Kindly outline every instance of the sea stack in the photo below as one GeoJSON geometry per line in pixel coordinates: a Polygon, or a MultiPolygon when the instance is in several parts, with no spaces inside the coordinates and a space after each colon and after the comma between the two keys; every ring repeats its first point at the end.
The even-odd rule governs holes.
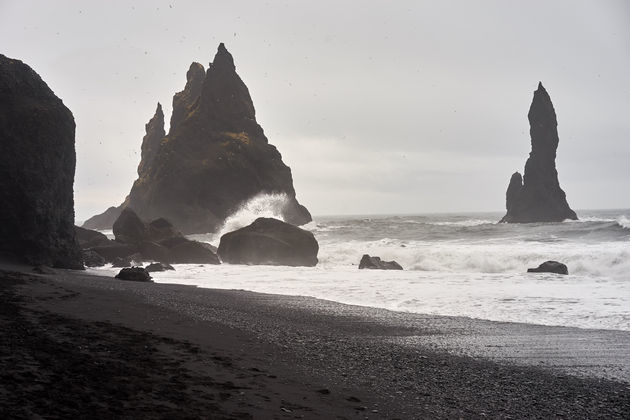
{"type": "Polygon", "coordinates": [[[33,264],[78,269],[83,269],[81,253],[75,237],[73,190],[76,157],[75,152],[75,122],[72,114],[35,71],[21,61],[8,58],[0,54],[0,203],[0,253],[33,264]]]}
{"type": "Polygon", "coordinates": [[[559,143],[556,114],[549,95],[541,83],[538,84],[528,115],[532,149],[525,165],[524,178],[517,172],[512,175],[506,194],[506,204],[507,212],[500,222],[513,223],[558,222],[568,219],[577,220],[576,214],[568,205],[565,192],[560,187],[555,163],[557,147],[559,143]]]}
{"type": "Polygon", "coordinates": [[[285,165],[278,150],[269,143],[255,117],[255,110],[248,89],[237,73],[232,56],[221,42],[213,61],[205,72],[201,64],[193,62],[187,73],[187,81],[184,89],[173,97],[173,111],[168,135],[164,136],[163,119],[160,106],[151,121],[146,125],[147,133],[143,141],[141,162],[139,166],[138,175],[127,198],[115,212],[111,210],[87,220],[84,226],[93,229],[110,229],[112,216],[129,206],[143,219],[167,218],[184,234],[213,232],[220,228],[224,220],[249,199],[262,193],[283,193],[288,198],[282,210],[284,220],[297,226],[312,221],[307,209],[297,202],[290,168],[285,165]]]}

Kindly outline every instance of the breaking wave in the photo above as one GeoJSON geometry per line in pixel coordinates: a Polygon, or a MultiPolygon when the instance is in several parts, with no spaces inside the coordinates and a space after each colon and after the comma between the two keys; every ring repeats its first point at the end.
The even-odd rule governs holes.
{"type": "Polygon", "coordinates": [[[273,218],[284,221],[283,210],[289,202],[289,197],[284,193],[280,193],[268,194],[262,193],[253,197],[241,204],[236,212],[226,218],[221,228],[214,234],[210,235],[209,242],[215,245],[219,243],[221,236],[225,234],[249,225],[259,217],[266,217],[273,218]]]}
{"type": "Polygon", "coordinates": [[[620,241],[616,246],[609,244],[579,244],[557,243],[542,244],[532,247],[531,243],[519,242],[508,244],[495,243],[485,244],[464,244],[452,242],[437,243],[433,242],[408,241],[386,238],[375,241],[357,241],[320,243],[319,265],[336,267],[357,265],[363,254],[377,255],[386,260],[395,260],[407,270],[458,273],[524,273],[529,268],[537,267],[541,263],[548,260],[558,260],[568,265],[570,274],[625,279],[630,271],[630,245],[620,241]]]}

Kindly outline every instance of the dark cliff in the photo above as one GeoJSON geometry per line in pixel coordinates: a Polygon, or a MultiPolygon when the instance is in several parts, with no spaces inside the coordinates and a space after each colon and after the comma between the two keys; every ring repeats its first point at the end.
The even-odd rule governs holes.
{"type": "Polygon", "coordinates": [[[141,147],[141,161],[138,167],[138,175],[143,176],[150,167],[158,151],[161,142],[164,138],[166,134],[164,128],[164,116],[161,105],[159,102],[154,116],[145,126],[146,133],[143,139],[141,147]]]}
{"type": "Polygon", "coordinates": [[[556,157],[556,151],[559,143],[556,114],[550,97],[540,82],[534,94],[533,100],[528,114],[532,149],[526,162],[523,180],[518,172],[512,175],[506,195],[506,203],[507,213],[500,222],[513,223],[548,222],[557,222],[569,219],[576,220],[577,216],[567,203],[565,192],[560,187],[555,163],[556,157]]]}
{"type": "Polygon", "coordinates": [[[76,156],[75,151],[75,123],[71,112],[39,76],[27,64],[0,55],[0,203],[0,253],[13,256],[32,264],[41,264],[64,268],[83,268],[80,250],[75,239],[73,189],[76,156]]]}
{"type": "Polygon", "coordinates": [[[205,77],[205,71],[203,67],[200,63],[193,62],[190,66],[186,76],[187,80],[184,90],[175,94],[172,101],[172,113],[170,123],[170,132],[181,123],[191,111],[191,107],[195,104],[201,93],[201,91],[205,77]]]}
{"type": "MultiPolygon", "coordinates": [[[[309,211],[297,202],[290,168],[284,164],[278,150],[269,143],[255,117],[255,110],[248,89],[236,72],[233,57],[221,43],[202,80],[203,66],[194,62],[188,70],[186,88],[174,96],[170,132],[160,143],[157,152],[151,161],[141,162],[140,166],[143,170],[139,175],[122,207],[130,207],[144,219],[165,217],[184,233],[214,232],[229,215],[238,209],[241,204],[260,193],[285,193],[288,199],[282,213],[287,222],[298,225],[312,221],[309,211]]],[[[94,228],[107,228],[111,226],[93,224],[94,219],[99,219],[100,215],[85,223],[94,228]]]]}

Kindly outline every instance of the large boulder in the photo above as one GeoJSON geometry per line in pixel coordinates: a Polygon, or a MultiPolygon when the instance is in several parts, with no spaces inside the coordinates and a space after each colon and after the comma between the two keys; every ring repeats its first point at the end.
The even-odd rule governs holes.
{"type": "Polygon", "coordinates": [[[223,262],[234,264],[255,264],[301,266],[314,266],[318,263],[317,256],[319,247],[314,235],[310,232],[273,218],[258,218],[248,226],[226,234],[221,237],[218,253],[223,262]]]}
{"type": "Polygon", "coordinates": [[[577,220],[577,216],[567,203],[565,192],[560,187],[555,163],[557,146],[559,142],[556,115],[550,97],[540,82],[534,94],[533,100],[528,115],[532,149],[525,165],[524,178],[517,172],[512,175],[506,194],[506,214],[500,222],[515,223],[544,222],[560,222],[567,219],[577,220]]]}
{"type": "Polygon", "coordinates": [[[361,258],[358,269],[370,269],[393,270],[403,270],[403,267],[395,261],[382,261],[379,257],[375,256],[373,257],[365,253],[361,258]]]}
{"type": "Polygon", "coordinates": [[[185,90],[175,94],[169,134],[164,136],[164,118],[160,105],[147,126],[142,145],[142,157],[138,170],[138,178],[134,183],[126,200],[120,205],[88,220],[83,226],[104,229],[111,227],[111,215],[127,207],[133,208],[142,219],[149,220],[162,216],[171,221],[178,230],[186,234],[214,232],[221,227],[225,219],[250,199],[261,194],[284,194],[286,201],[280,210],[284,219],[293,224],[299,225],[311,222],[311,214],[297,201],[290,168],[285,165],[278,150],[270,144],[256,118],[254,106],[248,90],[236,71],[232,56],[221,43],[213,61],[205,73],[202,64],[193,63],[188,71],[185,90]]]}
{"type": "Polygon", "coordinates": [[[115,278],[123,280],[143,282],[152,282],[149,272],[145,269],[141,267],[131,267],[127,268],[123,268],[115,277],[115,278]]]}
{"type": "Polygon", "coordinates": [[[83,269],[81,252],[75,238],[73,188],[75,169],[75,123],[71,112],[39,76],[27,64],[0,54],[0,203],[0,254],[16,257],[32,265],[46,265],[62,268],[83,269]]]}
{"type": "Polygon", "coordinates": [[[546,261],[538,266],[537,268],[529,268],[526,272],[541,273],[554,273],[559,274],[568,275],[568,269],[566,265],[562,263],[555,261],[546,261]]]}
{"type": "Polygon", "coordinates": [[[138,244],[149,239],[149,231],[147,226],[137,215],[134,211],[128,208],[125,208],[113,224],[113,231],[116,241],[129,244],[138,244]]]}
{"type": "Polygon", "coordinates": [[[112,241],[106,245],[98,246],[87,249],[94,252],[98,254],[105,259],[106,262],[110,263],[119,258],[123,259],[129,257],[134,254],[138,252],[138,247],[133,244],[128,244],[112,241]]]}
{"type": "Polygon", "coordinates": [[[85,249],[90,248],[95,246],[108,245],[110,241],[107,236],[100,232],[94,230],[86,229],[81,227],[75,226],[74,229],[76,238],[81,249],[85,249]]]}
{"type": "Polygon", "coordinates": [[[84,263],[86,267],[99,267],[103,266],[108,262],[102,256],[93,250],[88,249],[82,251],[84,263]]]}
{"type": "Polygon", "coordinates": [[[153,263],[146,266],[145,268],[147,272],[161,272],[169,270],[176,270],[169,264],[164,263],[156,262],[158,263],[153,263]]]}
{"type": "Polygon", "coordinates": [[[211,249],[200,242],[187,240],[171,247],[166,261],[176,264],[220,264],[220,260],[215,253],[211,251],[211,249]]]}
{"type": "Polygon", "coordinates": [[[138,217],[134,211],[126,207],[115,222],[113,230],[116,240],[89,249],[101,255],[108,262],[114,262],[118,264],[127,264],[131,261],[161,261],[180,264],[190,263],[201,264],[220,264],[220,260],[208,244],[190,240],[180,234],[167,219],[159,218],[149,223],[145,222],[138,217]]]}

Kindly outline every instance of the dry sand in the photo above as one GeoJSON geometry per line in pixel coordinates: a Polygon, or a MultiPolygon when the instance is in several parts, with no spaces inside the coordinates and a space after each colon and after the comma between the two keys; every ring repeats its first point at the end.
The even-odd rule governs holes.
{"type": "Polygon", "coordinates": [[[337,418],[627,418],[630,411],[630,333],[490,322],[460,318],[406,314],[306,298],[157,284],[135,283],[59,270],[50,275],[32,275],[29,267],[8,267],[0,275],[0,417],[7,418],[337,418]]]}

